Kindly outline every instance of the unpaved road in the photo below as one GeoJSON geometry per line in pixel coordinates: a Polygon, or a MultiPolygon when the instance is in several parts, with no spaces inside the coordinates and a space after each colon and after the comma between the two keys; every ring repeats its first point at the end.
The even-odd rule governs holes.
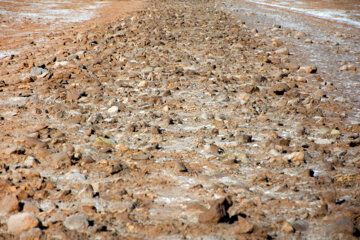
{"type": "MultiPolygon", "coordinates": [[[[317,72],[317,66],[305,65],[287,42],[261,34],[238,18],[222,11],[223,4],[216,1],[150,1],[147,9],[110,23],[79,31],[72,31],[40,43],[20,54],[2,59],[0,67],[0,146],[1,152],[0,173],[0,236],[4,239],[16,238],[25,239],[144,239],[355,239],[359,237],[360,221],[359,201],[360,159],[359,123],[346,120],[351,107],[341,96],[330,96],[336,87],[317,72]]],[[[287,34],[294,36],[299,32],[289,29],[287,34]]],[[[346,72],[354,73],[350,67],[346,72]]]]}

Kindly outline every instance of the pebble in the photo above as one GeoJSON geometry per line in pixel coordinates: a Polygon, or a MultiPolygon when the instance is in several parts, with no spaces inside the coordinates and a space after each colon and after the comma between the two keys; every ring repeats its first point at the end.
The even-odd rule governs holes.
{"type": "Polygon", "coordinates": [[[28,156],[23,163],[26,168],[30,168],[34,167],[40,163],[36,158],[32,156],[28,156]]]}
{"type": "Polygon", "coordinates": [[[335,129],[334,129],[332,130],[331,131],[331,135],[341,135],[341,132],[339,130],[335,129]]]}
{"type": "Polygon", "coordinates": [[[208,153],[215,154],[219,154],[224,153],[224,150],[219,147],[215,144],[206,144],[204,148],[206,152],[207,151],[208,153]]]}
{"type": "Polygon", "coordinates": [[[4,152],[4,153],[8,155],[15,154],[23,154],[25,153],[25,149],[20,146],[12,146],[10,147],[5,149],[4,152]]]}
{"type": "Polygon", "coordinates": [[[232,232],[235,234],[242,234],[249,233],[253,232],[254,228],[254,225],[249,222],[244,218],[240,216],[238,216],[238,221],[234,223],[234,225],[232,229],[232,232]]]}
{"type": "Polygon", "coordinates": [[[126,145],[122,143],[119,143],[116,147],[117,151],[122,154],[128,151],[129,149],[130,148],[126,145]]]}
{"type": "Polygon", "coordinates": [[[144,88],[148,86],[148,82],[144,80],[145,81],[141,81],[138,85],[138,87],[144,88]]]}
{"type": "Polygon", "coordinates": [[[72,170],[61,177],[62,180],[66,182],[78,183],[82,183],[86,181],[86,176],[83,174],[77,169],[74,169],[72,170]]]}
{"type": "Polygon", "coordinates": [[[239,93],[237,97],[241,105],[245,105],[250,99],[250,94],[243,92],[241,93],[239,93]]]}
{"type": "Polygon", "coordinates": [[[305,156],[304,152],[294,152],[292,153],[287,155],[287,158],[292,161],[295,162],[303,162],[305,160],[305,156]]]}
{"type": "Polygon", "coordinates": [[[125,168],[123,164],[120,163],[116,163],[111,165],[110,174],[113,175],[118,173],[124,170],[125,168]]]}
{"type": "Polygon", "coordinates": [[[82,232],[86,231],[88,229],[89,223],[86,215],[78,213],[66,218],[64,222],[63,222],[65,227],[70,230],[72,230],[82,232]]]}
{"type": "Polygon", "coordinates": [[[25,232],[22,232],[19,237],[20,240],[46,240],[47,238],[40,228],[33,228],[25,232]]]}
{"type": "Polygon", "coordinates": [[[32,213],[36,215],[40,213],[40,211],[32,202],[28,201],[22,201],[23,207],[22,211],[25,212],[27,212],[32,213]]]}
{"type": "Polygon", "coordinates": [[[281,154],[278,150],[274,149],[271,149],[269,152],[270,155],[277,156],[281,156],[281,154]]]}
{"type": "Polygon", "coordinates": [[[94,191],[92,185],[88,184],[86,186],[79,191],[77,195],[79,199],[93,198],[94,194],[94,191]]]}
{"type": "Polygon", "coordinates": [[[188,170],[183,162],[181,162],[177,161],[175,164],[175,172],[181,172],[179,173],[187,172],[188,170]]]}
{"type": "Polygon", "coordinates": [[[290,90],[290,87],[285,83],[279,83],[277,84],[271,88],[271,91],[277,95],[282,95],[286,92],[290,90]]]}
{"type": "Polygon", "coordinates": [[[328,145],[332,143],[332,141],[328,139],[322,139],[318,138],[313,141],[317,144],[324,145],[328,145]]]}
{"type": "Polygon", "coordinates": [[[354,73],[357,69],[355,65],[351,64],[347,65],[344,65],[340,67],[340,71],[354,71],[354,73]]]}
{"type": "Polygon", "coordinates": [[[49,72],[48,70],[43,68],[38,67],[34,67],[31,69],[31,73],[30,74],[34,76],[38,76],[44,74],[48,74],[49,72]]]}
{"type": "Polygon", "coordinates": [[[296,221],[292,223],[292,227],[297,231],[303,232],[308,230],[309,226],[309,223],[305,221],[301,220],[296,220],[296,221]]]}
{"type": "Polygon", "coordinates": [[[56,153],[51,155],[52,163],[55,164],[56,167],[59,168],[63,166],[69,166],[71,163],[71,159],[68,154],[67,152],[59,152],[61,153],[56,153]]]}
{"type": "Polygon", "coordinates": [[[110,107],[107,111],[108,113],[113,114],[118,112],[119,111],[119,107],[117,106],[114,106],[110,107]]]}
{"type": "Polygon", "coordinates": [[[116,142],[114,140],[107,138],[102,137],[98,137],[98,139],[97,137],[93,144],[94,147],[103,148],[114,148],[116,146],[116,142]]]}
{"type": "Polygon", "coordinates": [[[354,225],[354,224],[350,218],[342,214],[336,216],[332,216],[334,217],[328,221],[330,221],[330,223],[327,228],[327,233],[330,235],[328,236],[332,236],[332,234],[343,234],[352,235],[355,233],[356,229],[354,225]]]}
{"type": "Polygon", "coordinates": [[[7,220],[8,232],[12,234],[19,234],[32,228],[39,226],[39,222],[40,223],[38,219],[34,214],[30,213],[19,213],[14,215],[13,215],[7,220]]]}
{"type": "Polygon", "coordinates": [[[291,224],[287,221],[284,221],[281,227],[281,230],[287,233],[293,233],[295,230],[291,224]]]}
{"type": "Polygon", "coordinates": [[[238,137],[237,138],[240,143],[248,143],[252,142],[252,136],[250,135],[242,134],[238,137]]]}
{"type": "Polygon", "coordinates": [[[19,211],[19,203],[18,199],[16,195],[7,195],[3,197],[0,202],[0,215],[5,215],[13,213],[17,213],[15,212],[19,211]]]}
{"type": "Polygon", "coordinates": [[[280,55],[289,55],[289,51],[288,48],[284,47],[282,48],[281,48],[275,51],[275,54],[280,55]]]}
{"type": "Polygon", "coordinates": [[[316,73],[317,71],[317,67],[315,66],[301,66],[298,71],[300,73],[316,73]]]}
{"type": "Polygon", "coordinates": [[[228,196],[227,198],[216,200],[211,204],[210,209],[206,210],[204,213],[200,214],[198,219],[199,223],[212,224],[216,224],[221,222],[228,221],[229,217],[227,210],[232,206],[232,202],[230,198],[228,196]]]}

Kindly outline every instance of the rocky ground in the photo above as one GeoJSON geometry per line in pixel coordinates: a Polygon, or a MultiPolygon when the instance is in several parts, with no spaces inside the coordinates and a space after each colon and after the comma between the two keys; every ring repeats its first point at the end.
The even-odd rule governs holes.
{"type": "MultiPolygon", "coordinates": [[[[279,39],[260,35],[241,20],[221,10],[222,3],[214,1],[164,1],[149,1],[149,8],[110,24],[67,35],[52,36],[48,41],[36,44],[29,51],[2,59],[0,63],[0,146],[1,152],[0,173],[0,235],[2,239],[291,239],[357,239],[360,235],[360,156],[359,122],[347,120],[347,112],[352,111],[344,96],[330,96],[336,87],[318,73],[316,65],[301,65],[295,53],[279,39]]],[[[349,74],[357,74],[357,66],[349,64],[343,71],[349,74]]],[[[287,35],[296,36],[297,31],[287,30],[287,35]]]]}

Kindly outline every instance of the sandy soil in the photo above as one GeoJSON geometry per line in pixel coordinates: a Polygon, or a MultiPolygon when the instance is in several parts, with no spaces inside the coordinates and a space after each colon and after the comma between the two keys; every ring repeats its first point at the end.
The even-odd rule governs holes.
{"type": "Polygon", "coordinates": [[[21,53],[0,59],[0,238],[8,239],[357,239],[360,235],[360,141],[356,102],[351,101],[351,94],[339,94],[342,84],[333,79],[346,75],[350,83],[359,70],[358,62],[352,60],[353,52],[343,50],[357,38],[339,34],[340,48],[333,49],[332,37],[322,40],[322,32],[314,33],[305,20],[301,25],[297,20],[299,16],[267,9],[242,1],[147,1],[146,8],[111,22],[93,22],[22,43],[21,53]],[[345,58],[346,63],[324,59],[345,58]],[[277,23],[277,16],[281,16],[282,23],[277,23]],[[327,71],[332,65],[333,73],[327,71]]]}

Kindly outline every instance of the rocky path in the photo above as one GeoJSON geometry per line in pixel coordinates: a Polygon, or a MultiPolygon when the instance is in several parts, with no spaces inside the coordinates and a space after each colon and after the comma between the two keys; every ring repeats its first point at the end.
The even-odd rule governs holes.
{"type": "Polygon", "coordinates": [[[359,202],[360,192],[359,124],[347,122],[345,112],[351,110],[337,99],[328,95],[335,87],[318,77],[316,66],[299,66],[296,56],[274,39],[259,36],[245,24],[220,10],[220,3],[212,1],[166,1],[151,1],[150,8],[110,24],[47,42],[31,51],[2,59],[0,66],[0,147],[1,151],[0,174],[0,236],[4,239],[256,239],[354,239],[359,238],[360,220],[359,202]]]}

